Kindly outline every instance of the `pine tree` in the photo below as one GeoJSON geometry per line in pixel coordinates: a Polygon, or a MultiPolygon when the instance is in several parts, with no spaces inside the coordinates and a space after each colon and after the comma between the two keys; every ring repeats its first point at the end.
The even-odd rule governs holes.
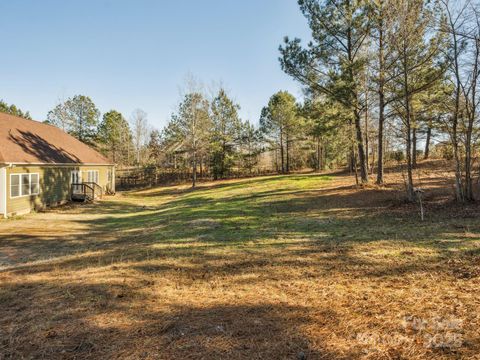
{"type": "Polygon", "coordinates": [[[437,57],[441,43],[441,38],[430,32],[432,21],[432,7],[422,0],[399,0],[391,4],[396,15],[395,19],[392,24],[393,27],[389,41],[392,46],[392,50],[396,59],[395,67],[388,74],[394,81],[392,87],[396,103],[395,111],[403,126],[406,149],[407,171],[406,186],[408,201],[415,200],[413,177],[413,169],[415,164],[414,157],[417,127],[414,108],[414,98],[431,87],[443,76],[444,70],[442,66],[435,67],[431,66],[433,61],[437,57]]]}
{"type": "Polygon", "coordinates": [[[49,111],[47,117],[47,121],[51,124],[56,126],[67,132],[81,141],[88,144],[93,145],[95,138],[100,115],[100,113],[93,102],[88,96],[81,95],[77,95],[68,99],[63,103],[58,104],[53,110],[49,111]]]}
{"type": "Polygon", "coordinates": [[[162,154],[162,137],[160,132],[159,131],[155,129],[150,133],[150,137],[148,145],[148,150],[150,159],[156,164],[160,163],[160,159],[162,154]]]}
{"type": "Polygon", "coordinates": [[[245,170],[250,174],[252,173],[254,168],[258,163],[258,157],[261,152],[261,135],[259,131],[248,121],[246,121],[241,124],[240,143],[240,149],[241,167],[245,170]]]}
{"type": "Polygon", "coordinates": [[[240,107],[229,98],[224,89],[220,89],[217,96],[213,100],[211,104],[211,111],[212,129],[210,146],[212,162],[212,167],[214,179],[224,178],[232,166],[233,166],[241,128],[241,122],[238,113],[240,107]]]}
{"type": "Polygon", "coordinates": [[[2,100],[0,100],[0,112],[1,112],[16,116],[31,120],[33,120],[32,119],[29,112],[24,112],[15,105],[14,104],[10,105],[9,105],[5,102],[2,100]]]}
{"type": "Polygon", "coordinates": [[[262,109],[260,121],[260,128],[265,137],[273,146],[275,150],[280,150],[281,173],[285,173],[290,171],[289,144],[293,136],[293,131],[297,118],[297,111],[296,100],[292,95],[285,91],[280,91],[271,97],[267,106],[262,109]]]}
{"type": "Polygon", "coordinates": [[[208,147],[211,125],[211,120],[209,114],[209,103],[201,93],[196,92],[185,95],[176,112],[172,117],[169,127],[170,134],[185,150],[188,155],[191,164],[192,172],[192,187],[196,187],[197,177],[197,168],[208,147]]]}
{"type": "Polygon", "coordinates": [[[115,110],[111,110],[103,115],[103,118],[98,127],[97,138],[98,142],[103,146],[103,151],[112,159],[113,163],[121,163],[123,164],[128,163],[128,147],[131,146],[132,136],[128,122],[126,120],[121,113],[115,110]]]}
{"type": "Polygon", "coordinates": [[[301,109],[302,115],[306,120],[306,133],[313,138],[313,162],[312,167],[318,171],[324,170],[331,161],[339,161],[348,155],[344,150],[349,148],[350,140],[348,136],[344,136],[348,129],[348,125],[349,115],[347,109],[335,102],[329,101],[323,96],[315,96],[311,94],[306,100],[301,109]],[[337,149],[334,151],[328,151],[331,149],[337,149]]]}
{"type": "Polygon", "coordinates": [[[283,70],[307,87],[325,95],[349,109],[351,113],[351,120],[355,133],[352,145],[356,142],[362,182],[367,183],[368,177],[361,120],[361,114],[364,109],[361,98],[360,79],[365,63],[362,50],[370,33],[369,8],[366,1],[360,0],[340,0],[336,1],[328,0],[299,0],[300,9],[307,20],[312,33],[313,41],[309,43],[307,48],[302,48],[300,39],[289,40],[285,37],[285,44],[280,47],[281,56],[280,61],[283,70]]]}

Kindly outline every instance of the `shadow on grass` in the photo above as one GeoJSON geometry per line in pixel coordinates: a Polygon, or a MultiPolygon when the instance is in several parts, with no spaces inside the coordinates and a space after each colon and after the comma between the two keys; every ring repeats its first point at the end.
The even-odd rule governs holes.
{"type": "MultiPolygon", "coordinates": [[[[448,257],[453,249],[459,253],[472,250],[472,244],[479,240],[480,226],[475,218],[451,219],[450,214],[441,214],[422,223],[417,217],[415,206],[399,213],[391,211],[392,191],[374,190],[357,190],[350,186],[339,187],[332,189],[296,189],[295,185],[278,187],[274,190],[261,188],[254,191],[242,188],[245,184],[271,182],[281,184],[281,180],[320,180],[316,187],[326,179],[309,175],[299,176],[286,176],[244,181],[240,184],[217,185],[212,192],[210,187],[157,204],[146,206],[132,202],[132,195],[121,200],[106,201],[82,208],[75,223],[86,229],[85,233],[41,235],[37,236],[18,234],[0,235],[0,254],[7,251],[22,254],[13,264],[5,263],[5,268],[27,269],[31,271],[48,271],[50,263],[31,264],[35,260],[52,260],[63,267],[79,269],[83,267],[98,266],[119,261],[141,261],[147,255],[155,257],[189,258],[196,257],[201,261],[205,260],[206,253],[218,249],[253,249],[257,251],[268,251],[290,247],[294,245],[303,247],[304,256],[330,251],[339,255],[334,258],[339,263],[353,261],[357,245],[381,241],[391,242],[398,247],[403,243],[437,252],[439,257],[448,257]],[[221,187],[227,188],[229,192],[222,194],[217,191],[221,187]],[[83,219],[82,212],[95,217],[83,219]],[[461,237],[467,230],[472,236],[461,237]],[[375,196],[375,201],[371,201],[371,195],[375,196]]],[[[415,263],[404,267],[402,272],[415,271],[415,263]]],[[[378,269],[370,273],[386,273],[378,269]]]]}
{"type": "Polygon", "coordinates": [[[253,185],[257,186],[259,185],[270,184],[274,186],[278,183],[287,180],[291,182],[306,180],[313,180],[317,179],[321,181],[327,181],[331,179],[331,177],[326,175],[312,173],[314,174],[290,175],[276,175],[257,178],[251,178],[222,181],[221,183],[210,182],[206,183],[200,183],[196,188],[192,188],[188,185],[184,185],[180,187],[174,186],[161,187],[156,189],[149,189],[138,191],[132,191],[125,193],[133,197],[150,197],[193,194],[197,192],[220,191],[224,189],[233,190],[245,189],[253,185]]]}
{"type": "MultiPolygon", "coordinates": [[[[161,190],[157,201],[139,205],[136,194],[83,207],[75,207],[65,211],[71,215],[70,222],[84,231],[29,235],[18,233],[0,234],[0,255],[8,252],[22,254],[11,264],[5,263],[0,273],[7,280],[0,283],[0,358],[30,357],[35,358],[204,358],[208,359],[241,358],[291,358],[353,359],[362,356],[355,347],[337,352],[320,336],[308,336],[309,327],[328,322],[335,327],[340,320],[335,310],[291,305],[278,299],[263,301],[259,293],[256,303],[230,301],[222,304],[209,298],[209,290],[234,292],[243,286],[258,290],[267,284],[272,289],[309,279],[304,286],[311,286],[325,278],[380,282],[390,278],[393,283],[408,282],[407,276],[422,274],[455,280],[477,277],[476,270],[480,254],[478,246],[480,226],[476,218],[453,218],[449,211],[432,214],[424,223],[411,215],[415,207],[393,212],[390,205],[394,196],[391,191],[356,190],[349,186],[325,189],[317,182],[302,187],[274,180],[275,190],[270,189],[269,179],[260,179],[262,186],[252,189],[255,179],[243,184],[224,185],[177,194],[173,199],[165,199],[161,190]]],[[[309,175],[300,178],[300,185],[315,178],[309,175]]],[[[302,298],[302,293],[294,293],[293,299],[302,298]]]]}
{"type": "Polygon", "coordinates": [[[307,318],[308,308],[278,304],[227,304],[202,307],[154,304],[154,298],[148,295],[149,289],[155,286],[153,282],[139,280],[135,284],[85,283],[79,285],[66,282],[50,283],[35,282],[4,286],[0,295],[1,303],[8,303],[9,310],[2,306],[0,313],[0,329],[13,320],[8,336],[0,337],[0,355],[5,359],[23,358],[73,359],[78,358],[92,359],[98,358],[223,359],[293,359],[297,358],[330,359],[354,358],[359,352],[334,353],[322,338],[316,338],[313,343],[303,329],[327,317],[331,320],[336,314],[331,310],[316,309],[316,320],[307,318]],[[35,302],[35,307],[43,311],[29,311],[25,304],[29,301],[35,302]],[[17,294],[15,298],[9,298],[4,294],[17,294]],[[33,328],[24,325],[29,323],[36,324],[33,328]],[[153,304],[146,309],[145,303],[153,304]]]}

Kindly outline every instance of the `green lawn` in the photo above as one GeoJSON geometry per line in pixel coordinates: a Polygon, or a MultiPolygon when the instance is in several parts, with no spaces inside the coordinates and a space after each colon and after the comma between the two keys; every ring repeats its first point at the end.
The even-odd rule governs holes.
{"type": "Polygon", "coordinates": [[[402,203],[400,194],[394,187],[357,189],[351,185],[352,179],[340,176],[292,175],[203,184],[195,191],[183,185],[123,193],[93,205],[74,206],[0,222],[0,358],[40,358],[255,359],[297,358],[320,359],[467,358],[479,353],[480,226],[477,210],[427,202],[427,220],[420,222],[417,206],[402,203]]]}

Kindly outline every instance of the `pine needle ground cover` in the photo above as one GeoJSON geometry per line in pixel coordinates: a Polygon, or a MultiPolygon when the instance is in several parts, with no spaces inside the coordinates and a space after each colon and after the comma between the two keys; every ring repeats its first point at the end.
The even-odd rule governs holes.
{"type": "Polygon", "coordinates": [[[387,177],[392,186],[360,189],[352,186],[352,177],[340,175],[295,175],[206,183],[194,191],[185,186],[167,187],[124,193],[92,205],[68,207],[0,222],[0,359],[36,358],[55,359],[91,358],[172,359],[470,359],[480,354],[480,225],[477,206],[460,207],[449,203],[451,189],[439,167],[426,166],[418,174],[425,192],[426,220],[420,221],[417,206],[403,204],[400,173],[392,173],[387,177]]]}

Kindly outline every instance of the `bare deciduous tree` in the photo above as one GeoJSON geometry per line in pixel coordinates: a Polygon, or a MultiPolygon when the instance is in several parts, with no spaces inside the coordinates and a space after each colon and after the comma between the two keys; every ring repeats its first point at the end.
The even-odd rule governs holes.
{"type": "Polygon", "coordinates": [[[480,99],[478,90],[479,82],[480,48],[480,20],[478,4],[468,0],[459,1],[440,0],[446,17],[441,21],[440,28],[448,37],[449,43],[446,49],[446,55],[449,62],[449,72],[451,76],[453,90],[451,115],[442,122],[449,135],[453,150],[455,165],[455,183],[456,197],[458,201],[474,201],[472,176],[473,156],[476,132],[478,128],[478,114],[480,99]]]}
{"type": "Polygon", "coordinates": [[[143,163],[143,159],[142,155],[146,147],[149,135],[149,127],[146,112],[140,109],[133,110],[130,120],[136,157],[136,163],[139,164],[143,163]]]}

